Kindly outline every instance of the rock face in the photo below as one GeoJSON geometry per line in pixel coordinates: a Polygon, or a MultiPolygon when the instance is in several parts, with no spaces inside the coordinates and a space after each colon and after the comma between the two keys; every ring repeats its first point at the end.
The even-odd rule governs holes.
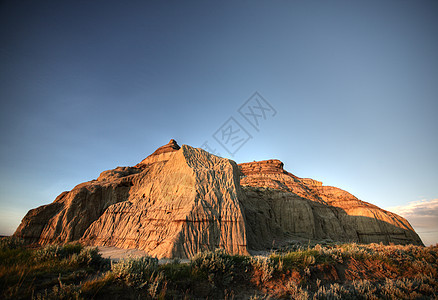
{"type": "Polygon", "coordinates": [[[284,170],[282,161],[276,160],[238,164],[233,161],[215,156],[203,150],[185,145],[181,147],[172,139],[168,144],[159,148],[134,167],[122,167],[102,172],[98,179],[83,183],[57,197],[54,202],[29,211],[16,231],[15,236],[21,237],[32,243],[46,244],[80,240],[86,244],[141,249],[156,257],[190,257],[201,251],[223,248],[231,253],[246,254],[250,250],[262,250],[301,239],[345,241],[423,244],[406,219],[359,200],[345,191],[332,187],[323,186],[321,182],[312,179],[300,178],[284,170]]]}
{"type": "Polygon", "coordinates": [[[115,246],[125,248],[136,248],[147,251],[151,255],[159,257],[190,257],[201,251],[223,248],[232,253],[247,254],[245,223],[243,212],[239,199],[243,197],[239,183],[239,169],[235,162],[212,155],[203,150],[184,145],[180,149],[172,139],[169,144],[159,149],[135,167],[120,167],[102,173],[97,180],[81,184],[69,192],[64,192],[51,204],[29,211],[14,235],[42,244],[71,241],[81,239],[85,244],[96,245],[115,246]]]}
{"type": "Polygon", "coordinates": [[[201,251],[214,249],[220,247],[232,253],[247,254],[247,247],[244,216],[239,200],[242,196],[238,180],[238,166],[232,161],[214,156],[202,150],[183,145],[180,151],[173,152],[172,156],[166,161],[162,161],[147,165],[135,178],[127,200],[110,206],[85,232],[83,240],[94,245],[103,245],[142,249],[157,257],[189,257],[201,251]]]}
{"type": "Polygon", "coordinates": [[[59,243],[76,240],[80,239],[87,228],[111,205],[127,199],[132,183],[132,176],[120,177],[120,173],[114,171],[115,175],[113,181],[92,181],[80,184],[68,192],[64,192],[57,197],[53,203],[30,210],[23,219],[15,233],[15,235],[23,238],[30,242],[35,242],[40,244],[59,243]]]}
{"type": "Polygon", "coordinates": [[[240,164],[241,172],[241,184],[246,195],[244,203],[246,218],[251,225],[247,226],[254,234],[248,233],[249,245],[252,249],[266,246],[268,242],[281,244],[285,240],[305,238],[314,240],[329,239],[336,241],[352,241],[362,243],[380,242],[402,244],[422,244],[421,240],[415,232],[407,220],[393,213],[381,209],[376,206],[358,199],[349,193],[338,188],[322,185],[322,182],[307,178],[300,178],[284,170],[281,162],[277,160],[269,160],[265,161],[240,164]],[[259,231],[262,235],[256,235],[259,231]]]}

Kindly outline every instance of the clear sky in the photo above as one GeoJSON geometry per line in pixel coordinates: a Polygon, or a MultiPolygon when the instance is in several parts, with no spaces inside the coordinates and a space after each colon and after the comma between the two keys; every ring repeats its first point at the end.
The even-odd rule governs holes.
{"type": "MultiPolygon", "coordinates": [[[[283,161],[287,170],[301,177],[310,177],[347,190],[361,199],[384,208],[393,207],[402,214],[420,204],[419,215],[407,217],[412,222],[437,205],[438,191],[438,17],[438,3],[434,1],[61,1],[3,1],[0,5],[0,234],[12,234],[28,209],[52,202],[58,194],[82,182],[97,178],[101,171],[119,166],[134,165],[173,137],[180,143],[199,147],[206,141],[222,155],[240,162],[277,158],[283,161]],[[252,137],[232,156],[218,144],[213,135],[232,116],[252,137]],[[257,132],[237,111],[256,90],[277,112],[261,122],[257,132]]],[[[417,231],[429,233],[428,243],[438,243],[437,213],[417,231]]]]}

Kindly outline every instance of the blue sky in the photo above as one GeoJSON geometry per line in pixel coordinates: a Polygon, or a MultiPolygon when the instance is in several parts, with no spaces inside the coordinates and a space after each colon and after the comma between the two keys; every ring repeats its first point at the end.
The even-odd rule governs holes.
{"type": "MultiPolygon", "coordinates": [[[[239,162],[276,158],[283,161],[287,170],[301,177],[310,177],[347,190],[363,200],[384,207],[401,207],[420,202],[425,205],[438,197],[437,119],[438,103],[438,4],[434,1],[194,1],[187,2],[153,1],[70,1],[3,1],[0,5],[0,135],[0,234],[11,234],[29,209],[52,202],[57,195],[81,182],[97,178],[101,171],[119,166],[134,165],[173,137],[180,143],[200,147],[206,140],[223,155],[239,162]],[[211,136],[231,116],[251,134],[252,138],[231,158],[211,136]],[[265,119],[258,132],[238,113],[239,107],[257,90],[277,111],[276,116],[265,119]]],[[[438,242],[436,222],[424,231],[437,233],[430,241],[438,242]]]]}

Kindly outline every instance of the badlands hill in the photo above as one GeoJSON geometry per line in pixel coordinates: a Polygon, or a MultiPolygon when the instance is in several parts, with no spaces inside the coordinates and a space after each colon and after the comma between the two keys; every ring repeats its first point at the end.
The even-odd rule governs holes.
{"type": "Polygon", "coordinates": [[[172,139],[168,144],[158,148],[155,152],[133,167],[122,167],[102,172],[97,179],[77,185],[70,191],[61,193],[53,203],[30,210],[24,218],[14,235],[26,239],[29,243],[48,244],[79,240],[85,244],[140,249],[157,258],[190,257],[199,252],[220,247],[233,254],[246,254],[253,250],[264,250],[300,241],[329,239],[335,241],[367,243],[375,242],[422,245],[421,241],[407,220],[397,215],[360,200],[347,192],[334,187],[323,186],[321,182],[312,179],[300,178],[284,170],[282,161],[274,160],[237,164],[231,160],[213,155],[201,149],[185,145],[181,147],[172,139]]]}

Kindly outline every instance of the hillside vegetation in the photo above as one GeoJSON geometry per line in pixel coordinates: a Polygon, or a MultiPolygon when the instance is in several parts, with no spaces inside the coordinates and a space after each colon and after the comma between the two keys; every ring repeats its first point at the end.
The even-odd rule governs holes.
{"type": "Polygon", "coordinates": [[[374,244],[338,244],[295,246],[286,250],[274,252],[266,256],[250,256],[230,255],[221,250],[198,254],[188,263],[181,263],[178,259],[161,265],[155,258],[145,256],[137,259],[130,258],[114,263],[101,257],[97,248],[87,248],[77,243],[39,247],[27,247],[19,240],[12,238],[1,238],[0,243],[0,298],[5,299],[203,299],[333,299],[341,297],[347,299],[438,299],[438,246],[423,247],[374,244]]]}

